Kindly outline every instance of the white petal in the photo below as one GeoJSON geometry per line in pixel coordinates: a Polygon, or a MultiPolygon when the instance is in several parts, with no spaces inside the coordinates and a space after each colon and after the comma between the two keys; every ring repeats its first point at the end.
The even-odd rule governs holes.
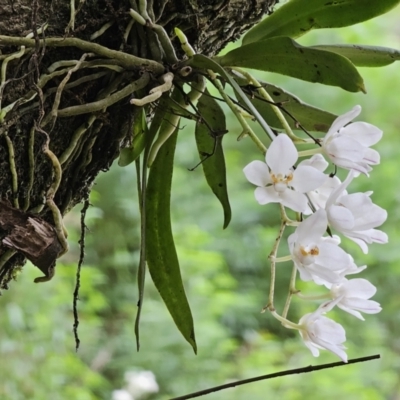
{"type": "Polygon", "coordinates": [[[348,361],[348,358],[346,353],[345,351],[346,347],[342,345],[335,345],[328,343],[325,345],[326,349],[330,351],[336,355],[345,363],[349,362],[348,361]]]}
{"type": "Polygon", "coordinates": [[[333,321],[325,317],[321,317],[315,321],[313,328],[315,336],[313,338],[313,342],[318,345],[332,352],[342,359],[343,362],[347,362],[347,355],[342,344],[346,339],[345,332],[342,326],[333,321]]]}
{"type": "Polygon", "coordinates": [[[362,315],[359,311],[356,311],[351,308],[349,308],[341,304],[338,304],[338,307],[344,311],[350,314],[363,321],[365,321],[364,317],[362,315]]]}
{"type": "MultiPolygon", "coordinates": [[[[366,299],[352,298],[348,298],[344,303],[343,301],[343,305],[347,308],[360,311],[367,314],[374,314],[379,313],[382,309],[379,303],[375,301],[366,299]]],[[[339,302],[338,307],[342,308],[339,302]]]]}
{"type": "Polygon", "coordinates": [[[387,211],[377,205],[373,204],[366,212],[361,218],[356,218],[355,225],[353,230],[360,231],[368,230],[375,227],[379,226],[385,222],[387,218],[387,211]]]}
{"type": "Polygon", "coordinates": [[[371,244],[371,243],[375,242],[383,244],[388,242],[388,238],[387,234],[379,230],[373,229],[367,229],[369,230],[359,231],[347,231],[343,232],[346,236],[353,240],[355,238],[361,239],[367,243],[371,244]]]}
{"type": "Polygon", "coordinates": [[[313,314],[317,316],[328,312],[334,308],[340,301],[342,297],[338,297],[338,298],[328,301],[320,305],[316,311],[313,314]]]}
{"type": "Polygon", "coordinates": [[[302,325],[304,329],[305,328],[309,325],[314,323],[317,319],[321,317],[321,315],[333,309],[333,308],[340,300],[341,299],[337,299],[333,300],[330,300],[325,302],[319,306],[317,310],[316,309],[313,313],[309,313],[303,316],[299,321],[299,325],[302,325]]]}
{"type": "Polygon", "coordinates": [[[266,186],[272,183],[272,181],[270,177],[270,173],[268,167],[264,162],[256,160],[248,164],[243,170],[247,180],[255,185],[262,187],[266,186]]]}
{"type": "Polygon", "coordinates": [[[299,238],[298,237],[297,233],[292,233],[288,238],[287,240],[289,249],[292,254],[297,238],[299,238]]]}
{"type": "Polygon", "coordinates": [[[308,270],[302,266],[304,265],[298,264],[300,263],[295,262],[295,265],[298,271],[299,271],[300,279],[303,281],[307,282],[313,280],[313,277],[309,270],[308,270]]]}
{"type": "Polygon", "coordinates": [[[356,217],[362,216],[370,212],[371,206],[373,206],[372,200],[368,196],[363,193],[353,193],[353,194],[342,196],[340,199],[340,204],[347,208],[347,209],[351,210],[352,214],[356,217]]]}
{"type": "Polygon", "coordinates": [[[327,201],[326,206],[327,207],[328,207],[335,203],[340,196],[344,193],[347,187],[352,181],[354,179],[355,175],[354,171],[349,171],[349,172],[345,180],[332,191],[327,201]]]}
{"type": "Polygon", "coordinates": [[[336,235],[332,235],[332,236],[323,237],[322,240],[327,243],[338,246],[339,244],[340,246],[341,241],[340,237],[336,235]]]}
{"type": "Polygon", "coordinates": [[[325,232],[327,228],[327,216],[325,210],[320,209],[312,215],[305,220],[300,223],[296,230],[298,237],[298,242],[302,244],[307,245],[311,242],[315,242],[319,241],[325,232]]]}
{"type": "Polygon", "coordinates": [[[355,122],[350,124],[344,128],[341,132],[342,133],[351,137],[357,140],[358,142],[367,147],[371,146],[377,143],[382,137],[383,133],[380,129],[375,126],[365,122],[355,122]]]}
{"type": "Polygon", "coordinates": [[[328,176],[323,173],[315,168],[310,166],[300,166],[293,172],[293,179],[291,185],[295,190],[299,192],[304,193],[314,190],[320,187],[324,183],[328,176]]]}
{"type": "Polygon", "coordinates": [[[349,234],[345,234],[348,238],[355,242],[361,249],[364,254],[368,254],[368,247],[365,241],[356,237],[352,236],[347,235],[349,234]]]}
{"type": "MultiPolygon", "coordinates": [[[[324,316],[320,316],[315,322],[312,326],[313,329],[309,329],[315,333],[317,337],[322,338],[324,341],[329,342],[336,344],[339,343],[343,343],[346,339],[345,331],[343,327],[339,324],[329,318],[324,316]]],[[[316,342],[317,344],[321,345],[320,343],[316,342]]]]}
{"type": "Polygon", "coordinates": [[[368,164],[368,163],[362,160],[357,162],[350,160],[344,158],[336,157],[332,162],[339,167],[356,172],[359,174],[354,176],[356,177],[361,173],[366,175],[369,176],[368,174],[372,169],[368,164]]]}
{"type": "Polygon", "coordinates": [[[330,270],[329,269],[317,264],[313,264],[307,267],[309,271],[312,276],[312,280],[317,284],[320,285],[335,284],[340,283],[343,278],[342,277],[338,272],[330,270]]]}
{"type": "Polygon", "coordinates": [[[354,222],[354,217],[350,210],[342,206],[331,205],[327,210],[327,214],[329,223],[336,229],[340,231],[345,229],[350,231],[354,226],[355,220],[354,222]]]}
{"type": "Polygon", "coordinates": [[[350,111],[336,118],[332,124],[329,130],[328,135],[336,132],[347,124],[351,121],[361,113],[361,106],[357,105],[350,111]]]}
{"type": "Polygon", "coordinates": [[[331,270],[337,270],[337,271],[345,269],[351,264],[351,259],[347,253],[343,249],[338,246],[326,242],[319,245],[319,254],[315,258],[315,262],[331,270]]]}
{"type": "Polygon", "coordinates": [[[274,190],[273,186],[268,186],[270,187],[260,187],[256,188],[255,193],[255,197],[258,203],[262,205],[264,205],[273,202],[273,203],[280,202],[280,198],[278,193],[274,190]]]}
{"type": "Polygon", "coordinates": [[[342,288],[345,292],[347,297],[357,297],[363,299],[368,299],[375,295],[377,289],[374,285],[367,280],[360,278],[349,280],[342,285],[342,288]]]}
{"type": "Polygon", "coordinates": [[[281,174],[285,175],[289,172],[292,167],[296,162],[298,158],[298,153],[296,148],[291,139],[285,134],[279,134],[273,141],[267,151],[266,156],[266,162],[271,169],[274,174],[281,174]]]}
{"type": "Polygon", "coordinates": [[[311,352],[314,357],[318,357],[320,353],[318,347],[305,335],[304,335],[302,331],[299,331],[303,340],[304,343],[311,352]]]}
{"type": "Polygon", "coordinates": [[[356,140],[346,136],[342,136],[333,139],[324,149],[333,162],[336,163],[335,159],[338,158],[346,159],[355,162],[361,161],[363,159],[364,151],[364,147],[356,140]]]}
{"type": "Polygon", "coordinates": [[[387,211],[373,203],[369,196],[364,193],[356,193],[340,197],[340,204],[346,208],[352,213],[355,220],[352,230],[359,231],[367,230],[378,226],[382,224],[387,218],[387,211]]]}
{"type": "Polygon", "coordinates": [[[281,193],[280,192],[280,197],[282,205],[291,209],[297,212],[304,212],[307,208],[307,199],[305,195],[296,191],[288,189],[281,193]]]}
{"type": "Polygon", "coordinates": [[[351,275],[353,274],[357,274],[366,269],[368,267],[365,265],[363,266],[362,266],[354,268],[354,267],[346,271],[345,272],[343,276],[351,275]]]}
{"type": "Polygon", "coordinates": [[[374,229],[372,229],[372,233],[370,235],[371,241],[377,243],[384,244],[388,242],[388,237],[386,233],[382,231],[374,229]]]}
{"type": "Polygon", "coordinates": [[[329,164],[322,155],[323,154],[315,154],[309,159],[304,160],[299,163],[298,166],[311,166],[317,169],[322,172],[327,168],[329,164]]]}
{"type": "Polygon", "coordinates": [[[364,154],[363,161],[367,162],[367,163],[372,165],[376,165],[380,163],[380,155],[377,151],[373,149],[368,148],[364,150],[364,154]]]}
{"type": "Polygon", "coordinates": [[[367,254],[368,252],[368,247],[366,243],[372,244],[373,242],[381,244],[384,244],[388,242],[388,238],[387,234],[379,230],[373,229],[362,231],[344,231],[343,234],[350,239],[359,245],[364,253],[367,254]]]}

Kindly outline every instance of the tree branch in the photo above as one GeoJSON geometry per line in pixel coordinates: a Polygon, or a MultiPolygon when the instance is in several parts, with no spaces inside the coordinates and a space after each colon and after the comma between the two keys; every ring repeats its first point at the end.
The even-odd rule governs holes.
{"type": "Polygon", "coordinates": [[[274,378],[288,375],[312,372],[325,369],[343,366],[363,362],[381,358],[379,354],[375,355],[360,358],[348,360],[348,363],[340,362],[332,363],[313,366],[311,365],[306,367],[288,370],[283,371],[251,378],[233,382],[192,393],[185,395],[177,397],[172,398],[169,400],[185,400],[194,398],[198,397],[214,392],[250,383],[274,378]]]}

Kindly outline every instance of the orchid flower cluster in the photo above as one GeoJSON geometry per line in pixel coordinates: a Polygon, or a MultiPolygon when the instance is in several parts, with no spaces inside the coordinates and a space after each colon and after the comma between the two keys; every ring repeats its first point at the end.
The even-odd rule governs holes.
{"type": "Polygon", "coordinates": [[[324,139],[318,141],[319,148],[298,152],[292,140],[285,134],[279,134],[272,142],[266,153],[265,162],[253,161],[244,168],[245,177],[256,186],[255,197],[259,204],[280,203],[282,221],[279,235],[269,257],[271,262],[271,288],[268,303],[266,307],[285,327],[298,330],[304,342],[314,356],[318,356],[320,349],[330,350],[347,363],[347,356],[343,343],[347,340],[343,326],[323,315],[336,307],[364,321],[361,313],[372,314],[382,311],[378,302],[369,299],[376,293],[376,287],[364,278],[347,279],[349,275],[359,274],[367,266],[357,266],[352,256],[340,247],[340,237],[330,232],[337,232],[358,244],[364,253],[368,253],[368,245],[372,243],[386,243],[388,239],[385,233],[376,229],[387,219],[387,212],[371,201],[372,192],[360,193],[348,193],[347,189],[352,180],[362,174],[369,176],[372,167],[380,162],[379,152],[369,147],[381,140],[382,130],[365,122],[350,122],[361,113],[361,106],[356,106],[349,112],[338,117],[333,123],[324,139]],[[286,319],[292,295],[297,295],[302,298],[306,298],[295,286],[297,271],[302,281],[311,281],[326,288],[326,294],[309,298],[326,300],[314,312],[304,315],[297,324],[286,319]],[[276,263],[290,260],[294,263],[289,293],[282,315],[277,314],[273,304],[273,299],[276,263]],[[276,257],[284,229],[289,225],[297,228],[288,238],[289,257],[276,257]],[[323,173],[329,165],[323,154],[337,167],[350,171],[343,183],[336,175],[323,173]],[[287,218],[286,207],[297,213],[297,222],[287,218]],[[307,155],[313,156],[297,164],[298,158],[307,155]]]}

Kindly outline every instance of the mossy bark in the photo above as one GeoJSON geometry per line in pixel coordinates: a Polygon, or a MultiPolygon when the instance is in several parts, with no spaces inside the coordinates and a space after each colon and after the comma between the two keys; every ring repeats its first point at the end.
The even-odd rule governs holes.
{"type": "MultiPolygon", "coordinates": [[[[7,108],[7,115],[0,116],[0,199],[18,206],[25,211],[54,225],[53,216],[46,204],[46,197],[54,181],[54,166],[44,151],[48,139],[48,148],[60,159],[75,138],[79,137],[70,156],[62,165],[62,177],[54,198],[55,203],[63,215],[89,195],[91,186],[99,171],[106,171],[118,155],[121,147],[129,141],[133,115],[133,108],[127,96],[110,107],[93,113],[50,119],[49,123],[43,124],[53,108],[57,89],[67,73],[54,76],[38,90],[39,79],[49,73],[48,68],[56,62],[64,60],[79,60],[86,51],[76,46],[53,47],[46,39],[55,38],[76,38],[99,44],[103,47],[151,60],[157,58],[149,45],[153,32],[135,22],[126,41],[123,36],[131,19],[128,9],[136,7],[136,0],[96,0],[76,1],[76,14],[73,28],[70,23],[71,13],[69,0],[0,0],[0,37],[25,37],[30,34],[36,42],[32,48],[27,46],[23,55],[8,62],[3,78],[0,94],[2,109],[7,108]],[[91,36],[109,22],[113,24],[96,39],[91,40],[91,36]],[[37,33],[47,23],[44,33],[37,33]],[[80,136],[75,134],[80,130],[84,132],[80,136]]],[[[148,0],[149,14],[173,38],[173,28],[178,27],[183,30],[196,52],[208,55],[216,55],[228,42],[238,39],[243,32],[260,20],[268,12],[276,0],[148,0]]],[[[102,97],[102,90],[114,84],[116,92],[141,77],[144,68],[133,66],[129,71],[119,65],[118,72],[104,67],[76,69],[60,96],[59,110],[74,106],[92,103],[102,97]],[[69,84],[76,81],[81,82],[75,86],[69,84]]],[[[7,262],[2,262],[2,257],[8,248],[0,244],[0,288],[6,288],[16,268],[24,262],[23,254],[15,253],[7,262]]],[[[4,63],[8,56],[19,52],[22,47],[0,39],[0,63],[4,63]]],[[[173,42],[178,58],[184,56],[175,38],[173,42]]],[[[101,56],[88,55],[85,61],[100,60],[101,56]]],[[[151,73],[149,88],[157,78],[156,73],[151,73]]],[[[9,232],[1,230],[0,239],[4,239],[9,232]]],[[[166,71],[173,66],[161,63],[166,71]]],[[[111,58],[103,63],[115,63],[111,58]]]]}

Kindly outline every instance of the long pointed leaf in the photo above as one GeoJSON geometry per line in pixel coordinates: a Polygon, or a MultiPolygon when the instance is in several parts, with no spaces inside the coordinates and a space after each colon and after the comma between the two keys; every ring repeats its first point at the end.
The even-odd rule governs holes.
{"type": "Polygon", "coordinates": [[[199,100],[197,106],[203,120],[196,123],[195,136],[200,158],[204,160],[205,154],[213,154],[202,162],[203,171],[208,184],[222,205],[224,212],[224,222],[223,226],[224,230],[228,226],[231,219],[231,209],[229,201],[227,189],[225,161],[222,146],[222,142],[223,136],[226,132],[226,126],[225,115],[223,111],[216,100],[208,95],[207,91],[199,100]]]}
{"type": "Polygon", "coordinates": [[[233,66],[249,68],[278,73],[311,82],[317,82],[327,85],[338,86],[348,91],[352,92],[365,91],[363,80],[356,68],[348,59],[332,52],[302,46],[291,39],[287,37],[275,37],[258,42],[249,44],[233,50],[221,57],[217,57],[216,61],[223,67],[233,66]]]}
{"type": "Polygon", "coordinates": [[[147,185],[146,210],[146,254],[148,266],[152,279],[178,328],[184,337],[191,345],[196,353],[197,349],[194,330],[193,320],[189,305],[186,297],[180,272],[179,263],[173,239],[170,215],[170,201],[174,154],[176,144],[178,127],[174,133],[163,145],[159,151],[155,160],[151,167],[147,185]]]}
{"type": "MultiPolygon", "coordinates": [[[[261,81],[259,81],[272,98],[275,103],[280,103],[284,109],[288,111],[295,119],[295,120],[285,115],[288,123],[292,129],[299,129],[298,122],[308,131],[317,132],[327,132],[332,123],[337,116],[331,113],[303,102],[301,99],[277,86],[261,81]]],[[[257,109],[269,125],[279,130],[283,129],[282,125],[269,103],[265,102],[264,100],[249,93],[248,98],[257,109]]],[[[240,78],[235,78],[241,86],[247,85],[247,80],[240,78]]],[[[242,100],[238,97],[238,101],[244,105],[242,100]]]]}
{"type": "Polygon", "coordinates": [[[143,156],[142,171],[140,169],[139,159],[136,159],[137,180],[141,219],[141,232],[140,255],[137,278],[138,290],[139,295],[137,313],[135,323],[135,331],[137,350],[140,348],[140,319],[143,306],[144,296],[144,288],[146,273],[146,210],[145,210],[147,191],[147,160],[150,148],[153,142],[155,136],[159,130],[166,112],[165,107],[167,101],[163,96],[160,101],[160,105],[156,110],[149,130],[146,126],[146,134],[143,135],[145,143],[145,148],[143,156]],[[142,172],[141,180],[140,177],[140,172],[142,172]]]}
{"type": "Polygon", "coordinates": [[[400,51],[392,48],[376,46],[360,45],[319,45],[317,46],[312,46],[312,48],[333,52],[341,55],[349,59],[355,66],[370,67],[380,67],[388,65],[400,59],[400,51]]]}
{"type": "Polygon", "coordinates": [[[353,25],[370,19],[385,13],[394,7],[399,4],[400,0],[337,0],[333,1],[327,0],[291,0],[285,4],[246,33],[243,39],[243,45],[273,37],[280,36],[288,36],[294,38],[298,37],[313,29],[343,27],[353,25]]]}

